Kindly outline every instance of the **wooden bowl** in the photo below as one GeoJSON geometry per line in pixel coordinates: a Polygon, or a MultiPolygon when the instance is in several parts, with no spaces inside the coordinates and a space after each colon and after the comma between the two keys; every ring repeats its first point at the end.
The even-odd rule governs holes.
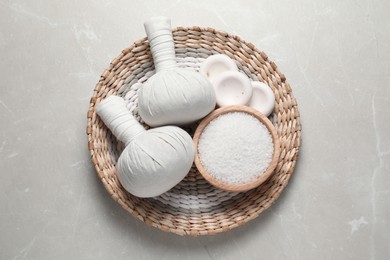
{"type": "Polygon", "coordinates": [[[257,187],[267,180],[271,175],[274,171],[277,165],[279,159],[280,153],[280,142],[276,130],[270,120],[265,116],[261,113],[254,109],[246,106],[227,106],[215,110],[202,120],[196,130],[193,138],[195,145],[195,164],[198,170],[205,179],[214,186],[218,188],[226,191],[237,192],[243,192],[257,187]],[[273,143],[273,155],[270,163],[264,172],[257,178],[252,181],[245,183],[240,184],[226,183],[221,181],[210,175],[202,164],[199,156],[198,149],[199,141],[202,134],[207,125],[213,120],[219,116],[230,112],[243,112],[253,116],[260,121],[263,125],[265,125],[271,135],[273,143]]]}

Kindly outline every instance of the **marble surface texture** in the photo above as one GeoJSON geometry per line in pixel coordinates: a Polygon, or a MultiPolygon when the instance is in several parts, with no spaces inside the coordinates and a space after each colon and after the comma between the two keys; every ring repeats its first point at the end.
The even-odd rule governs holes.
{"type": "Polygon", "coordinates": [[[3,0],[0,4],[0,212],[0,259],[390,259],[390,115],[390,1],[382,0],[271,1],[267,0],[219,1],[161,1],[87,0],[83,1],[3,0]],[[208,26],[235,34],[266,52],[286,76],[298,101],[303,129],[300,156],[295,172],[280,199],[259,218],[229,232],[207,237],[181,237],[154,229],[134,218],[112,200],[96,176],[87,148],[86,114],[94,86],[103,71],[122,49],[144,36],[143,21],[154,15],[171,16],[173,26],[208,26]]]}

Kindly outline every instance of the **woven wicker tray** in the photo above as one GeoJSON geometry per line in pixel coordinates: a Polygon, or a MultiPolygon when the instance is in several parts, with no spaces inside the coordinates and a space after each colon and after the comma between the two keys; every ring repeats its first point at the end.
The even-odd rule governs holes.
{"type": "MultiPolygon", "coordinates": [[[[92,161],[96,169],[98,176],[113,199],[133,215],[147,224],[165,231],[181,235],[206,235],[226,231],[241,225],[257,217],[275,201],[286,186],[295,166],[300,145],[300,138],[301,128],[297,104],[289,85],[274,63],[268,60],[267,55],[256,49],[253,45],[242,40],[236,36],[209,28],[192,27],[188,28],[179,27],[173,30],[177,59],[179,66],[197,70],[201,62],[210,55],[218,53],[223,53],[235,60],[240,70],[252,79],[264,82],[273,89],[275,96],[275,110],[271,116],[271,120],[275,126],[280,139],[281,153],[275,172],[266,182],[257,188],[244,193],[236,193],[223,191],[215,188],[205,181],[193,166],[185,179],[171,190],[158,197],[143,199],[133,196],[124,190],[116,176],[115,164],[123,148],[122,144],[117,141],[95,113],[95,105],[109,95],[119,95],[126,99],[129,110],[142,122],[138,115],[137,102],[137,82],[145,82],[154,72],[153,61],[146,38],[140,40],[124,50],[110,65],[103,73],[93,92],[88,113],[88,123],[87,127],[88,143],[92,161]]],[[[193,134],[196,124],[186,130],[193,134]]]]}

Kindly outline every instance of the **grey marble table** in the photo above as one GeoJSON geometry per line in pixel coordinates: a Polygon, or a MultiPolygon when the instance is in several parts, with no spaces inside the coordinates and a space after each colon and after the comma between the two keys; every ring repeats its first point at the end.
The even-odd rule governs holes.
{"type": "Polygon", "coordinates": [[[385,0],[339,1],[334,0],[316,1],[205,1],[130,1],[90,0],[83,1],[3,0],[0,4],[0,212],[0,259],[390,259],[390,37],[390,2],[385,0]],[[144,36],[142,23],[150,17],[161,14],[171,16],[173,26],[207,26],[236,34],[265,52],[279,67],[291,85],[298,102],[303,126],[300,156],[294,175],[279,200],[259,218],[229,232],[207,237],[181,237],[149,227],[129,214],[112,200],[96,176],[87,148],[86,114],[94,86],[103,71],[122,49],[144,36]]]}

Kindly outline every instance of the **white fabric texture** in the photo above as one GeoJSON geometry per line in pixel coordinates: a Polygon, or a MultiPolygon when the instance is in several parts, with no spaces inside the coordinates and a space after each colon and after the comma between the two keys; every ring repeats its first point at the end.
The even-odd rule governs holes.
{"type": "Polygon", "coordinates": [[[175,52],[169,17],[158,17],[150,20],[145,23],[145,30],[147,34],[156,70],[156,74],[151,77],[140,90],[139,95],[139,113],[142,119],[150,126],[175,125],[184,125],[195,121],[204,117],[214,109],[216,104],[215,93],[213,87],[206,77],[195,71],[179,68],[176,63],[175,56],[175,52]]]}
{"type": "Polygon", "coordinates": [[[192,166],[195,152],[192,139],[189,134],[180,128],[175,126],[166,126],[145,130],[129,111],[127,110],[125,102],[122,98],[115,96],[110,96],[97,105],[96,110],[97,113],[106,125],[118,139],[125,143],[126,147],[118,159],[117,167],[118,179],[126,190],[136,196],[141,197],[152,197],[157,196],[169,190],[182,180],[187,174],[192,166]]]}

